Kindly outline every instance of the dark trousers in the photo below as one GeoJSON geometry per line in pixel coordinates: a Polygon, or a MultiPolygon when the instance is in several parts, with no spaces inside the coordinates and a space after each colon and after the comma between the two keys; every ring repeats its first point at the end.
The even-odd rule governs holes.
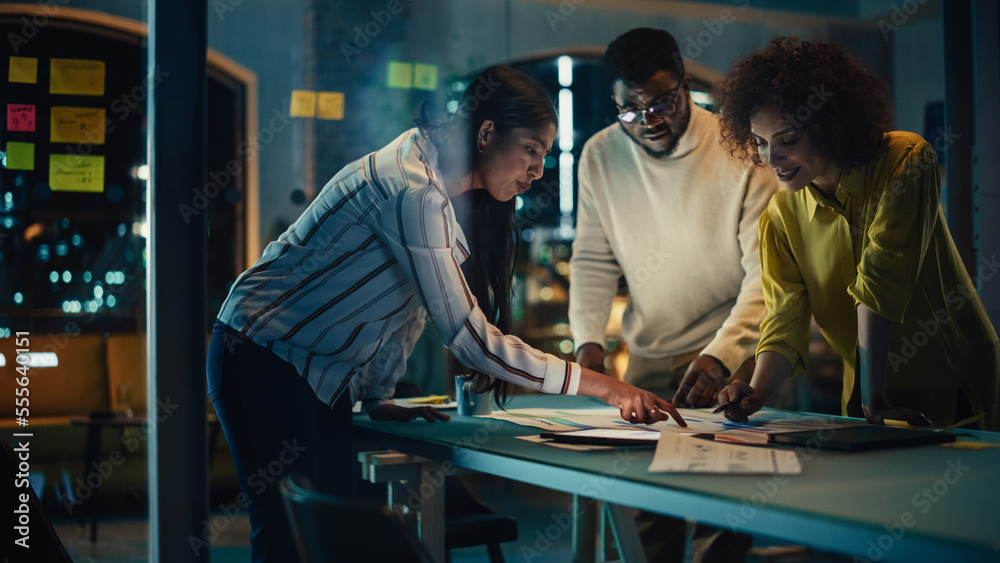
{"type": "MultiPolygon", "coordinates": [[[[687,524],[685,520],[637,510],[634,519],[648,563],[679,563],[684,561],[687,532],[687,524]]],[[[653,392],[668,401],[672,398],[690,364],[701,352],[693,352],[671,357],[659,358],[645,358],[634,355],[630,356],[624,380],[636,386],[653,392]]],[[[747,552],[752,546],[752,536],[696,523],[694,527],[692,547],[694,563],[725,563],[745,561],[747,552]]]]}
{"type": "Polygon", "coordinates": [[[278,484],[281,479],[293,473],[304,475],[319,490],[353,498],[360,471],[353,452],[350,398],[346,392],[331,408],[318,400],[310,386],[290,364],[222,323],[216,323],[209,346],[207,363],[208,391],[230,447],[243,496],[241,505],[246,506],[252,528],[250,541],[253,562],[295,562],[299,560],[278,484]]]}

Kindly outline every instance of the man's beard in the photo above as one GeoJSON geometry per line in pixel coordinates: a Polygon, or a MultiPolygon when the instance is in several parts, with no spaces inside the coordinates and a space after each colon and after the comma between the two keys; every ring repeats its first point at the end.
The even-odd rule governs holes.
{"type": "Polygon", "coordinates": [[[657,133],[669,130],[673,133],[673,142],[663,151],[654,151],[650,149],[633,136],[624,126],[620,121],[618,123],[631,141],[641,147],[650,156],[657,159],[666,158],[672,155],[675,151],[678,143],[685,133],[689,125],[692,112],[689,106],[687,111],[677,130],[673,129],[665,120],[660,128],[652,133],[657,133]]]}

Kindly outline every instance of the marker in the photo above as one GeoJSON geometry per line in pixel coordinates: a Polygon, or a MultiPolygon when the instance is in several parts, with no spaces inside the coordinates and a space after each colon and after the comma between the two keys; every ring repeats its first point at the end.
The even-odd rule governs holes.
{"type": "Polygon", "coordinates": [[[742,399],[738,399],[729,403],[720,405],[715,409],[713,411],[713,415],[724,411],[732,407],[738,406],[742,399]]]}

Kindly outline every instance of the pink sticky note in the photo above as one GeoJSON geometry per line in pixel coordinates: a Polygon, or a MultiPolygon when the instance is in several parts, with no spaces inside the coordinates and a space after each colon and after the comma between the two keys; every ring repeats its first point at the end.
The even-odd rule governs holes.
{"type": "Polygon", "coordinates": [[[7,129],[10,131],[18,131],[31,132],[35,131],[35,105],[31,104],[7,104],[7,129]]]}

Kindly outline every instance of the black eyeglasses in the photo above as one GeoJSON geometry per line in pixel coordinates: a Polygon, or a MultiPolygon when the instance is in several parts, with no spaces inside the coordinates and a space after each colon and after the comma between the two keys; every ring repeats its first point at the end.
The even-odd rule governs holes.
{"type": "Polygon", "coordinates": [[[683,87],[682,81],[668,100],[643,109],[626,111],[618,114],[618,118],[624,123],[631,124],[639,120],[645,125],[649,117],[656,116],[662,118],[666,117],[674,113],[677,108],[676,102],[683,87]]]}

